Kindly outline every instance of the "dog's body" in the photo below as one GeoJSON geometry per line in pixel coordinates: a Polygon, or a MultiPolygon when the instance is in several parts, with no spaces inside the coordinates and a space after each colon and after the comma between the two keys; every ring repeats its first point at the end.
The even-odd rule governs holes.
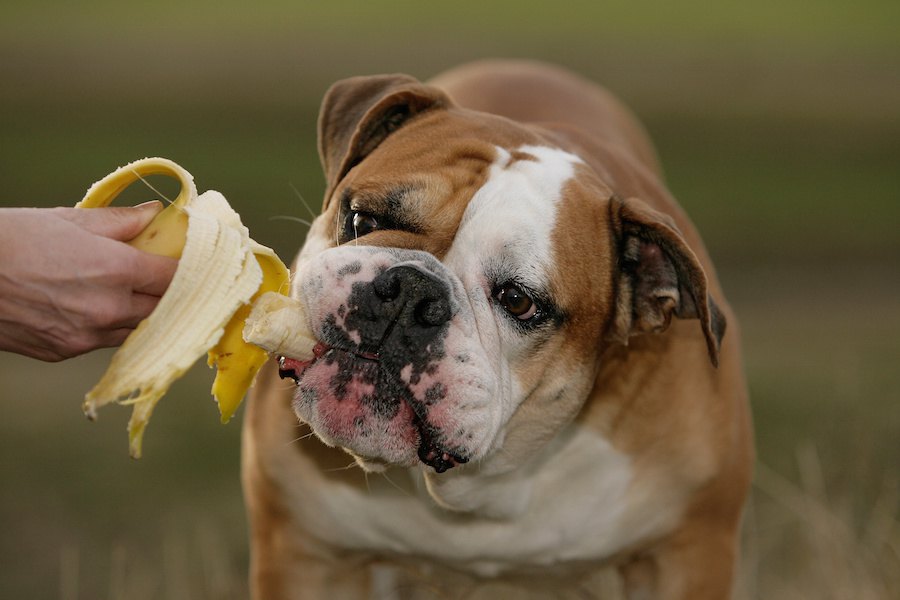
{"type": "Polygon", "coordinates": [[[283,361],[281,375],[297,378],[298,386],[276,379],[274,366],[262,373],[245,419],[243,472],[252,537],[252,586],[256,598],[469,597],[500,579],[519,597],[584,593],[589,578],[606,565],[618,565],[631,598],[726,598],[732,585],[741,511],[749,483],[752,448],[737,329],[698,234],[663,186],[653,149],[634,118],[602,89],[552,67],[531,63],[494,61],[464,66],[425,85],[403,76],[350,79],[336,84],[326,97],[320,119],[320,151],[328,182],[325,204],[297,260],[292,293],[305,302],[319,344],[314,362],[283,361]],[[349,469],[347,450],[362,468],[349,469]]]}

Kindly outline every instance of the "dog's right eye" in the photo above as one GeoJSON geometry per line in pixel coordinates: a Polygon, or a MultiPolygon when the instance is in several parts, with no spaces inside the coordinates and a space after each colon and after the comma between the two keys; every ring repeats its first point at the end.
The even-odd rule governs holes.
{"type": "Polygon", "coordinates": [[[522,321],[530,320],[538,314],[538,308],[532,297],[521,287],[513,283],[508,283],[497,288],[494,292],[494,297],[504,309],[516,318],[522,321]]]}

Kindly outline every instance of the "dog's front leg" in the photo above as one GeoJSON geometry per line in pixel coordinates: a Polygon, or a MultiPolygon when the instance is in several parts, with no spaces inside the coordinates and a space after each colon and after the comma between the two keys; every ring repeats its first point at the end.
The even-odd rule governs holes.
{"type": "Polygon", "coordinates": [[[357,557],[343,556],[334,556],[318,551],[312,552],[299,546],[296,542],[298,533],[283,529],[273,529],[264,534],[257,527],[252,542],[252,559],[250,569],[251,598],[255,600],[317,600],[323,598],[368,598],[371,590],[371,568],[368,562],[357,557]]]}
{"type": "Polygon", "coordinates": [[[650,554],[635,559],[619,567],[628,600],[726,600],[731,597],[734,577],[734,566],[737,552],[734,532],[712,529],[706,527],[686,528],[675,536],[667,540],[650,554]]]}

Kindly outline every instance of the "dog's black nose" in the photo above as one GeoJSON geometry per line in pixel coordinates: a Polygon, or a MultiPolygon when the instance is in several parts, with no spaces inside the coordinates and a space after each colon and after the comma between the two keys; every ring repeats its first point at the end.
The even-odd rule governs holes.
{"type": "Polygon", "coordinates": [[[446,335],[447,325],[453,315],[450,284],[423,267],[413,264],[400,264],[386,269],[371,281],[355,283],[347,304],[349,310],[344,324],[347,331],[356,333],[360,341],[355,344],[359,350],[378,354],[383,369],[400,369],[406,364],[420,364],[434,357],[429,355],[440,351],[440,346],[432,343],[446,335]]]}
{"type": "Polygon", "coordinates": [[[448,286],[434,275],[413,265],[397,265],[378,275],[372,282],[372,287],[375,294],[381,301],[381,316],[390,318],[396,316],[400,326],[438,327],[451,319],[452,313],[449,298],[448,286]]]}

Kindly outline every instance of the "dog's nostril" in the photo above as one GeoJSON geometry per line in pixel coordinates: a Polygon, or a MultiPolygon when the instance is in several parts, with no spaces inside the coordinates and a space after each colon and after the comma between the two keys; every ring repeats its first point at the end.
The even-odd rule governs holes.
{"type": "Polygon", "coordinates": [[[373,282],[373,287],[376,294],[382,301],[388,301],[396,299],[400,295],[401,283],[396,270],[388,270],[375,278],[373,282]]]}
{"type": "Polygon", "coordinates": [[[415,318],[418,323],[425,326],[437,326],[442,324],[449,320],[451,316],[451,312],[449,304],[445,299],[439,299],[435,300],[425,300],[418,305],[415,310],[415,318]]]}

